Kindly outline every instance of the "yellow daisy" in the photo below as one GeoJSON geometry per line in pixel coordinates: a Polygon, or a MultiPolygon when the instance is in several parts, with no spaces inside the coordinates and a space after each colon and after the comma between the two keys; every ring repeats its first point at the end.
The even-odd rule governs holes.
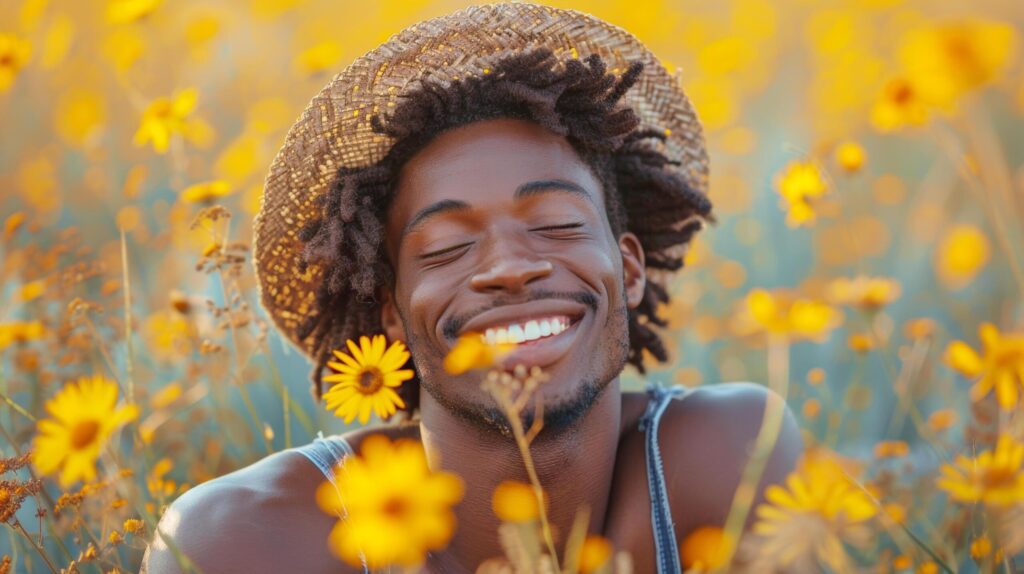
{"type": "Polygon", "coordinates": [[[984,356],[980,355],[963,341],[954,341],[947,347],[945,355],[946,363],[966,377],[973,379],[980,376],[980,380],[970,390],[972,400],[979,401],[994,390],[997,401],[1003,410],[1010,411],[1017,407],[1021,388],[1024,384],[1024,333],[1011,333],[1001,334],[995,325],[985,322],[978,328],[984,351],[984,356]]]}
{"type": "Polygon", "coordinates": [[[361,336],[358,347],[352,340],[346,341],[350,355],[334,349],[333,354],[343,362],[329,361],[327,365],[338,372],[324,377],[324,381],[335,383],[324,395],[326,408],[349,423],[358,416],[361,425],[367,423],[372,411],[384,420],[394,414],[398,408],[405,408],[405,403],[395,390],[405,381],[411,379],[414,373],[411,369],[400,369],[408,360],[410,355],[402,341],[396,341],[387,347],[384,335],[375,335],[372,340],[365,336],[361,336]]]}
{"type": "Polygon", "coordinates": [[[116,407],[118,390],[116,383],[99,375],[91,377],[82,377],[76,382],[70,383],[46,403],[45,407],[52,417],[38,421],[38,432],[33,447],[33,463],[40,472],[47,475],[60,471],[59,481],[62,487],[66,487],[78,480],[91,481],[96,478],[95,464],[101,449],[116,429],[139,416],[138,406],[130,404],[116,407]]]}
{"type": "Polygon", "coordinates": [[[427,552],[445,547],[455,530],[456,520],[451,508],[463,498],[463,481],[453,473],[430,470],[422,446],[416,441],[405,439],[392,442],[382,435],[372,435],[362,442],[360,455],[346,458],[338,472],[336,486],[328,482],[321,484],[316,493],[317,503],[323,511],[341,517],[329,536],[328,544],[333,553],[349,564],[360,568],[363,558],[372,570],[393,565],[412,567],[424,563],[427,552]]]}
{"type": "Polygon", "coordinates": [[[942,475],[937,481],[938,486],[949,493],[954,500],[971,503],[980,501],[995,506],[1007,506],[1024,500],[1024,445],[1005,434],[1000,436],[994,451],[984,451],[975,458],[971,458],[961,455],[957,456],[955,464],[945,464],[941,469],[942,475]]]}
{"type": "Polygon", "coordinates": [[[796,227],[812,224],[816,218],[816,213],[814,209],[814,202],[830,190],[820,169],[814,162],[794,160],[788,163],[782,172],[776,176],[776,187],[787,208],[787,226],[796,227]]]}
{"type": "Polygon", "coordinates": [[[754,289],[748,293],[735,318],[735,325],[739,334],[746,335],[762,332],[766,333],[786,335],[796,339],[805,339],[824,340],[842,321],[842,314],[824,302],[811,299],[798,298],[795,293],[784,290],[754,289]]]}

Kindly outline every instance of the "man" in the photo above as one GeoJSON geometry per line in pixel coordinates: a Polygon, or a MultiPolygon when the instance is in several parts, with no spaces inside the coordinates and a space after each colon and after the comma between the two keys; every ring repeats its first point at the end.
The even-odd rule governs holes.
{"type": "MultiPolygon", "coordinates": [[[[550,378],[539,390],[544,404],[544,429],[530,449],[550,502],[549,516],[555,532],[567,533],[577,508],[590,507],[590,532],[601,534],[632,555],[637,572],[679,572],[678,542],[699,525],[723,526],[770,395],[760,385],[736,384],[701,387],[684,395],[653,389],[646,394],[620,391],[619,376],[627,362],[643,371],[646,354],[665,361],[657,307],[668,300],[663,275],[681,267],[683,249],[712,213],[706,195],[707,160],[699,124],[677,82],[632,35],[587,15],[548,7],[514,4],[480,7],[412,26],[351,65],[317,96],[293,129],[271,168],[256,229],[256,263],[264,305],[283,333],[317,363],[312,377],[317,398],[330,354],[348,339],[379,333],[408,345],[417,377],[402,386],[406,423],[360,430],[274,455],[188,491],[167,510],[145,561],[151,574],[181,571],[167,541],[205,572],[342,572],[349,568],[329,553],[325,540],[336,519],[318,510],[313,494],[335,463],[371,433],[421,440],[432,467],[454,472],[466,482],[465,498],[455,509],[458,527],[446,550],[429,556],[427,571],[472,572],[484,559],[502,555],[490,502],[495,485],[506,479],[526,480],[521,458],[493,401],[479,386],[479,374],[447,375],[442,360],[461,334],[490,332],[522,342],[505,364],[539,365],[550,378]],[[529,322],[548,323],[549,335],[522,336],[529,322]]],[[[803,447],[788,410],[757,493],[792,469],[803,447]]]]}

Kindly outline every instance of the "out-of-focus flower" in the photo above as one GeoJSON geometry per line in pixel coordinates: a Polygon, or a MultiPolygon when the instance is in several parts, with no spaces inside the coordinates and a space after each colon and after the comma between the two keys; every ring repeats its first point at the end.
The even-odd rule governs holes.
{"type": "Polygon", "coordinates": [[[839,277],[831,281],[828,287],[828,295],[831,302],[838,305],[851,305],[870,312],[878,310],[898,299],[901,293],[901,286],[898,280],[881,277],[858,276],[854,278],[839,277]]]}
{"type": "Polygon", "coordinates": [[[991,554],[992,550],[992,544],[990,539],[984,535],[976,538],[971,542],[970,551],[971,557],[977,561],[982,560],[991,554]]]}
{"type": "Polygon", "coordinates": [[[858,143],[854,141],[844,141],[835,148],[835,161],[846,173],[855,173],[861,170],[866,160],[866,153],[863,147],[858,143]]]}
{"type": "Polygon", "coordinates": [[[680,549],[682,565],[687,572],[705,572],[714,570],[723,566],[730,555],[732,548],[723,529],[716,526],[701,526],[691,531],[683,541],[680,549]]]}
{"type": "Polygon", "coordinates": [[[507,480],[500,483],[496,488],[492,496],[492,508],[500,520],[513,523],[530,522],[538,519],[540,512],[540,506],[532,485],[517,481],[507,480]]]}
{"type": "Polygon", "coordinates": [[[908,32],[904,38],[899,49],[899,58],[909,80],[924,100],[938,107],[948,109],[966,92],[981,87],[997,78],[1009,62],[1016,39],[1014,27],[1007,23],[975,19],[966,19],[922,27],[908,32]]]}
{"type": "Polygon", "coordinates": [[[333,70],[337,66],[344,54],[344,52],[341,44],[335,41],[328,40],[316,44],[305,50],[296,56],[294,64],[297,69],[302,73],[308,75],[312,75],[329,70],[333,70]]]}
{"type": "Polygon", "coordinates": [[[816,218],[813,202],[828,192],[828,186],[820,169],[814,162],[796,160],[789,163],[776,177],[776,188],[783,199],[787,212],[787,226],[796,227],[813,223],[816,218]]]}
{"type": "Polygon", "coordinates": [[[75,24],[71,17],[66,14],[58,14],[54,18],[45,35],[40,52],[39,64],[44,69],[51,70],[63,63],[73,42],[75,34],[75,24]]]}
{"type": "Polygon", "coordinates": [[[106,15],[108,22],[115,24],[124,24],[134,22],[143,18],[154,12],[162,2],[162,0],[108,0],[106,15]]]}
{"type": "Polygon", "coordinates": [[[316,502],[324,512],[344,518],[335,525],[330,534],[328,544],[333,553],[352,566],[362,567],[362,557],[372,570],[394,565],[412,567],[423,563],[428,551],[442,549],[454,533],[456,520],[451,507],[462,499],[464,489],[462,480],[452,473],[430,470],[422,446],[414,440],[398,440],[393,443],[383,435],[371,435],[362,442],[359,455],[344,458],[344,467],[338,469],[336,483],[324,482],[316,491],[316,502]]]}
{"type": "Polygon", "coordinates": [[[33,463],[41,473],[48,475],[60,472],[59,481],[64,488],[78,480],[91,481],[96,477],[95,463],[101,450],[115,430],[138,416],[138,407],[130,404],[117,407],[118,384],[101,376],[84,377],[67,385],[46,403],[46,410],[53,417],[38,421],[38,434],[34,440],[33,463]]]}
{"type": "Polygon", "coordinates": [[[191,353],[198,333],[195,326],[190,319],[170,310],[163,310],[151,314],[146,320],[143,326],[143,333],[148,344],[148,349],[156,359],[164,361],[172,361],[191,353]]]}
{"type": "Polygon", "coordinates": [[[994,451],[985,450],[974,458],[958,455],[954,464],[944,464],[941,469],[942,475],[936,481],[937,486],[948,493],[955,500],[967,503],[983,502],[993,506],[1006,506],[1024,501],[1024,445],[1008,435],[1000,434],[994,451]]]}
{"type": "Polygon", "coordinates": [[[937,325],[934,319],[924,317],[908,320],[904,325],[903,330],[906,337],[912,340],[920,340],[932,337],[937,329],[937,325]]]}
{"type": "Polygon", "coordinates": [[[824,451],[812,450],[806,453],[795,471],[788,476],[784,485],[770,485],[765,492],[766,502],[757,507],[758,520],[752,531],[760,537],[757,558],[778,566],[824,564],[837,571],[847,571],[852,564],[843,546],[843,541],[858,545],[870,539],[871,532],[866,523],[877,514],[878,508],[869,497],[854,481],[835,455],[824,451]]]}
{"type": "Polygon", "coordinates": [[[150,407],[154,410],[158,410],[166,407],[174,403],[182,394],[182,388],[180,383],[176,382],[172,382],[159,390],[150,399],[150,407]]]}
{"type": "Polygon", "coordinates": [[[821,404],[819,400],[814,398],[810,398],[805,401],[802,406],[801,411],[804,417],[808,419],[815,419],[821,413],[821,404]]]}
{"type": "Polygon", "coordinates": [[[143,531],[144,527],[143,521],[138,519],[126,519],[123,524],[123,531],[127,533],[133,534],[137,534],[143,531]]]}
{"type": "Polygon", "coordinates": [[[73,89],[60,95],[54,115],[54,124],[57,132],[66,143],[75,146],[84,146],[98,135],[102,126],[106,120],[103,97],[98,91],[83,89],[73,89]]]}
{"type": "Polygon", "coordinates": [[[877,458],[900,458],[909,455],[909,446],[905,441],[899,440],[886,440],[876,443],[874,450],[874,456],[877,458]]]}
{"type": "Polygon", "coordinates": [[[808,384],[813,386],[817,386],[821,384],[825,381],[825,376],[826,374],[823,368],[816,367],[809,370],[806,377],[808,384]]]}
{"type": "Polygon", "coordinates": [[[228,182],[221,180],[213,180],[197,183],[192,185],[183,190],[180,195],[181,200],[187,203],[200,204],[198,203],[206,204],[210,203],[216,199],[229,195],[234,191],[228,182]]]}
{"type": "Polygon", "coordinates": [[[352,339],[346,342],[350,355],[336,349],[331,352],[342,362],[328,361],[328,366],[337,372],[323,377],[324,382],[334,383],[323,395],[326,408],[349,423],[357,417],[361,424],[368,423],[371,413],[375,413],[382,419],[387,419],[400,408],[405,408],[405,404],[396,391],[404,381],[411,379],[415,373],[410,369],[402,369],[410,355],[402,341],[395,341],[388,347],[384,335],[376,335],[371,339],[361,335],[358,347],[352,339]]]}
{"type": "Polygon", "coordinates": [[[143,56],[146,50],[146,44],[144,36],[136,28],[118,28],[111,32],[104,40],[102,50],[104,55],[117,71],[124,72],[131,68],[133,64],[143,56]]]}
{"type": "Polygon", "coordinates": [[[613,546],[610,540],[602,536],[596,535],[588,535],[584,540],[580,552],[580,556],[579,569],[581,574],[591,574],[596,572],[610,561],[613,554],[613,546]]]}
{"type": "Polygon", "coordinates": [[[16,342],[22,343],[41,339],[46,333],[46,329],[40,321],[12,321],[14,322],[0,323],[0,351],[6,348],[16,342]]]}
{"type": "Polygon", "coordinates": [[[881,132],[892,132],[906,127],[924,125],[928,120],[929,116],[928,107],[914,87],[906,78],[894,78],[887,83],[872,108],[870,117],[872,125],[881,132]]]}
{"type": "Polygon", "coordinates": [[[957,423],[957,414],[955,410],[951,409],[943,409],[930,414],[927,420],[927,424],[930,429],[935,432],[939,432],[947,430],[957,423]]]}
{"type": "Polygon", "coordinates": [[[10,88],[20,71],[26,64],[32,52],[32,47],[28,40],[19,37],[11,34],[0,34],[0,93],[4,93],[10,88]]]}
{"type": "Polygon", "coordinates": [[[479,334],[470,332],[459,337],[455,344],[446,356],[443,363],[443,367],[449,374],[458,375],[471,370],[482,369],[494,366],[500,357],[516,347],[514,343],[501,343],[494,345],[487,344],[479,334]]]}
{"type": "Polygon", "coordinates": [[[994,390],[997,401],[1003,410],[1010,411],[1017,406],[1021,388],[1024,384],[1024,333],[1001,333],[995,325],[986,322],[979,326],[979,337],[982,343],[984,356],[980,355],[963,341],[953,341],[946,349],[945,360],[948,365],[969,379],[980,378],[969,391],[973,401],[979,401],[994,390]]]}
{"type": "Polygon", "coordinates": [[[149,104],[143,114],[140,126],[133,139],[136,146],[143,146],[150,142],[155,151],[162,154],[168,151],[172,136],[179,135],[192,142],[202,144],[210,138],[211,128],[201,120],[190,118],[196,107],[198,99],[197,89],[190,88],[178,92],[171,98],[158,98],[149,104]]]}
{"type": "Polygon", "coordinates": [[[866,353],[876,347],[874,340],[870,335],[863,333],[855,333],[850,335],[847,340],[847,346],[853,351],[860,353],[866,353]]]}
{"type": "Polygon", "coordinates": [[[962,288],[971,282],[990,259],[990,242],[986,235],[977,227],[970,225],[957,225],[948,230],[940,241],[934,257],[934,268],[939,279],[943,284],[952,289],[958,289],[962,288]]]}
{"type": "Polygon", "coordinates": [[[762,289],[754,289],[747,296],[737,318],[740,334],[747,334],[760,331],[772,334],[781,334],[797,339],[801,338],[821,340],[825,338],[841,323],[842,315],[826,303],[814,300],[798,298],[785,291],[776,291],[772,292],[762,289]]]}

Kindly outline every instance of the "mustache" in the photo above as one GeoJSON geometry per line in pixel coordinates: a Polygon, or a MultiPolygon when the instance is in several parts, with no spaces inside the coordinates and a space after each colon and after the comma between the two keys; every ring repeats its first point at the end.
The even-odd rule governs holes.
{"type": "Polygon", "coordinates": [[[590,292],[580,291],[566,291],[536,290],[529,293],[526,298],[516,297],[504,297],[496,299],[490,304],[470,312],[450,317],[444,320],[442,327],[442,334],[449,339],[456,339],[463,326],[474,317],[484,312],[507,305],[516,304],[539,300],[552,299],[568,300],[582,304],[596,312],[598,308],[598,297],[590,292]]]}

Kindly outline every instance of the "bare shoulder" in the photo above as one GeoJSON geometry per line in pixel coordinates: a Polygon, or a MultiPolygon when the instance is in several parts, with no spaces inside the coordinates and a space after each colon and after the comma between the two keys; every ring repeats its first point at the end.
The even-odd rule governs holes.
{"type": "Polygon", "coordinates": [[[143,560],[143,572],[150,574],[176,574],[180,572],[199,571],[206,573],[242,573],[295,571],[310,572],[346,572],[345,565],[332,556],[327,547],[327,537],[337,519],[320,511],[315,502],[315,489],[325,479],[317,468],[296,450],[284,450],[268,456],[248,466],[190,489],[171,504],[164,513],[143,560]]]}
{"type": "Polygon", "coordinates": [[[666,479],[673,499],[674,513],[685,525],[681,532],[706,524],[723,525],[745,466],[751,454],[767,408],[770,403],[782,408],[782,420],[779,433],[761,479],[755,504],[763,499],[764,488],[770,484],[782,482],[795,465],[803,449],[802,439],[794,417],[780,396],[763,386],[750,383],[726,383],[701,387],[691,390],[679,400],[673,400],[662,418],[659,439],[665,462],[666,479]]]}

